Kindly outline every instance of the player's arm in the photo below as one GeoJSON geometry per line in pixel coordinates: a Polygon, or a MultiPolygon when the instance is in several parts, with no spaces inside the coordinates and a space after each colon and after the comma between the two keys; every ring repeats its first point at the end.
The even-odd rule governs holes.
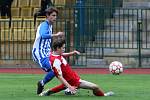
{"type": "Polygon", "coordinates": [[[80,55],[80,52],[76,50],[73,51],[68,53],[63,53],[62,56],[66,57],[71,56],[75,54],[80,55]]]}
{"type": "Polygon", "coordinates": [[[52,38],[53,37],[63,36],[64,34],[64,32],[59,32],[55,34],[52,34],[52,38]]]}
{"type": "Polygon", "coordinates": [[[49,24],[47,24],[46,20],[45,22],[41,24],[40,29],[39,31],[42,38],[46,39],[50,39],[52,37],[63,36],[64,34],[64,32],[57,32],[59,33],[49,35],[49,24]]]}
{"type": "Polygon", "coordinates": [[[62,83],[67,87],[73,92],[77,90],[76,89],[75,87],[70,85],[63,77],[61,69],[61,61],[59,59],[55,59],[53,65],[53,69],[55,74],[60,81],[62,83]]]}
{"type": "Polygon", "coordinates": [[[69,88],[69,90],[73,92],[76,91],[76,87],[72,86],[64,79],[62,75],[58,75],[58,77],[57,77],[60,81],[62,83],[68,88],[69,88]]]}
{"type": "Polygon", "coordinates": [[[46,39],[50,39],[52,36],[49,35],[49,24],[48,26],[47,22],[45,22],[41,24],[39,32],[42,38],[46,39]]]}

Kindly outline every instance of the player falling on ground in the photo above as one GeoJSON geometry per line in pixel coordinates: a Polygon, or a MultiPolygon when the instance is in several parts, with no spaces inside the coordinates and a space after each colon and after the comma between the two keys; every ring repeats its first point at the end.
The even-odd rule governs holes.
{"type": "MultiPolygon", "coordinates": [[[[62,55],[62,54],[65,50],[65,40],[63,39],[58,39],[60,40],[55,40],[53,43],[53,50],[54,50],[51,54],[50,58],[53,70],[56,76],[62,83],[62,84],[58,86],[51,89],[49,89],[45,91],[44,91],[38,96],[48,96],[54,93],[60,92],[62,90],[67,89],[65,88],[70,89],[68,90],[72,92],[70,93],[76,93],[76,91],[78,88],[87,89],[93,90],[93,94],[96,96],[110,96],[114,94],[113,92],[109,92],[105,93],[98,87],[99,86],[91,82],[84,80],[80,79],[79,75],[74,71],[72,70],[71,66],[70,66],[62,55]]],[[[79,53],[78,50],[77,52],[79,53]]]]}

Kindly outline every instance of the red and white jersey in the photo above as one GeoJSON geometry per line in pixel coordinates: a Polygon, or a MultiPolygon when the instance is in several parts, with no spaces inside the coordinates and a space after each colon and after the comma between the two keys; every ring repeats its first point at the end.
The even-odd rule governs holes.
{"type": "Polygon", "coordinates": [[[52,70],[53,69],[56,76],[57,78],[58,75],[62,75],[65,80],[68,81],[79,81],[80,79],[80,78],[76,72],[72,70],[71,66],[69,65],[63,56],[59,55],[55,55],[51,54],[50,57],[50,61],[52,66],[52,70]]]}

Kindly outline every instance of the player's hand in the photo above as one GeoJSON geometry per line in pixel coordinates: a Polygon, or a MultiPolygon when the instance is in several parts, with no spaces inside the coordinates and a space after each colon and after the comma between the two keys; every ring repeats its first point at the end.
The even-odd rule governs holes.
{"type": "Polygon", "coordinates": [[[59,32],[58,31],[57,36],[62,36],[66,34],[63,32],[59,32]]]}
{"type": "Polygon", "coordinates": [[[76,93],[77,89],[77,87],[73,86],[69,87],[68,86],[69,90],[73,93],[76,93]]]}
{"type": "Polygon", "coordinates": [[[76,50],[72,51],[74,52],[74,54],[80,55],[80,52],[76,50]]]}

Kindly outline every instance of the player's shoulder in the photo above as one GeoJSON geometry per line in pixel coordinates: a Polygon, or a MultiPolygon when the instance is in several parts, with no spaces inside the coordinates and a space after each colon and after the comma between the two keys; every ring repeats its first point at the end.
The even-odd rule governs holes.
{"type": "Polygon", "coordinates": [[[60,67],[62,63],[62,61],[60,59],[56,58],[54,59],[53,60],[53,66],[58,67],[60,67]]]}
{"type": "Polygon", "coordinates": [[[42,26],[49,26],[49,24],[46,20],[44,21],[39,25],[42,26]]]}
{"type": "Polygon", "coordinates": [[[57,59],[61,60],[61,56],[58,55],[50,54],[50,59],[54,59],[53,60],[57,59]]]}

